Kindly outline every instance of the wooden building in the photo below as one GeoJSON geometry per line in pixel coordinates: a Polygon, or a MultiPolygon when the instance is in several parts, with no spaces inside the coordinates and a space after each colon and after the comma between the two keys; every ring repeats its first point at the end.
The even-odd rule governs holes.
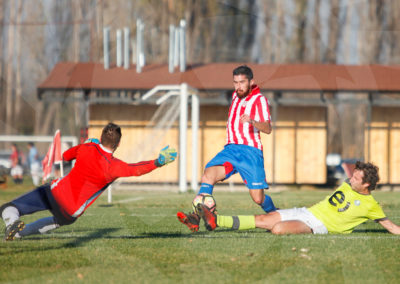
{"type": "MultiPolygon", "coordinates": [[[[253,70],[256,82],[264,95],[268,96],[272,111],[273,131],[271,135],[262,134],[267,180],[271,183],[298,184],[324,184],[327,180],[326,158],[327,152],[327,105],[343,101],[340,97],[341,93],[357,93],[361,95],[349,100],[355,105],[367,105],[368,113],[365,123],[365,160],[376,162],[380,169],[382,183],[399,184],[400,152],[400,103],[396,97],[400,92],[400,66],[365,65],[361,66],[327,65],[313,64],[264,65],[248,64],[253,70]]],[[[142,157],[136,152],[142,152],[143,145],[151,142],[152,118],[158,107],[153,101],[145,102],[141,100],[143,94],[158,85],[174,85],[185,83],[198,90],[200,101],[199,152],[199,177],[205,165],[225,144],[225,128],[232,87],[232,71],[240,63],[221,63],[189,66],[185,72],[168,73],[168,65],[148,65],[138,74],[134,68],[128,70],[115,67],[105,70],[102,64],[62,62],[56,65],[45,81],[38,86],[38,97],[49,100],[68,94],[69,100],[80,99],[87,103],[89,114],[89,136],[96,137],[107,122],[112,121],[123,126],[123,140],[115,156],[131,162],[152,157],[157,154],[158,148],[146,153],[147,157],[142,157]]],[[[174,164],[144,177],[131,179],[135,182],[167,182],[176,183],[178,179],[178,164],[174,164]]],[[[177,121],[155,141],[161,145],[167,144],[178,147],[179,142],[177,121]]],[[[190,122],[188,136],[188,149],[190,154],[190,122]]],[[[241,182],[240,176],[235,176],[233,182],[241,182]]],[[[188,180],[190,180],[190,158],[189,156],[188,180]]]]}

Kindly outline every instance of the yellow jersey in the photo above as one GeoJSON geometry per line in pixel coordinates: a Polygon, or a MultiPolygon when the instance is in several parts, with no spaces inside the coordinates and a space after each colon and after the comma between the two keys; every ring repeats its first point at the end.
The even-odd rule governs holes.
{"type": "Polygon", "coordinates": [[[364,195],[359,193],[352,189],[350,184],[346,181],[330,196],[328,196],[322,201],[307,209],[325,225],[329,232],[330,233],[351,233],[355,227],[369,219],[377,221],[386,219],[386,216],[378,203],[372,195],[364,195]]]}

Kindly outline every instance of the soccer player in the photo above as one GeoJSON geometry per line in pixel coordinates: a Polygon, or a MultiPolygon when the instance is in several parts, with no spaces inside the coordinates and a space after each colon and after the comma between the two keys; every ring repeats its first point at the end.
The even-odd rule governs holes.
{"type": "Polygon", "coordinates": [[[17,146],[14,142],[11,146],[12,152],[10,157],[11,163],[11,171],[10,173],[13,179],[14,183],[19,184],[23,183],[23,169],[21,163],[22,165],[22,152],[19,151],[17,146]]]}
{"type": "MultiPolygon", "coordinates": [[[[268,189],[268,185],[266,181],[264,166],[263,150],[259,132],[270,134],[272,130],[270,119],[270,115],[269,106],[267,98],[262,95],[259,88],[255,83],[252,70],[246,66],[239,66],[233,70],[233,79],[234,91],[228,117],[226,143],[224,149],[220,152],[206,165],[204,173],[201,179],[201,186],[198,193],[212,194],[214,185],[218,182],[226,179],[234,174],[239,173],[249,190],[250,195],[254,202],[261,206],[264,211],[268,213],[276,210],[276,209],[270,196],[264,194],[264,189],[268,189]]],[[[178,211],[177,216],[179,221],[186,225],[192,232],[198,231],[200,218],[195,212],[186,214],[178,211]]]]}
{"type": "Polygon", "coordinates": [[[71,148],[63,153],[63,159],[67,161],[76,160],[75,165],[67,176],[53,181],[52,183],[43,185],[5,204],[0,207],[0,215],[6,224],[5,239],[7,241],[33,234],[44,233],[64,225],[72,224],[100,195],[114,180],[120,177],[139,176],[150,172],[175,160],[177,152],[167,146],[161,150],[158,159],[130,164],[123,162],[112,155],[119,145],[121,137],[121,130],[118,125],[110,123],[103,128],[100,141],[93,139],[86,143],[71,148]],[[24,215],[30,214],[48,209],[53,216],[40,219],[32,223],[25,225],[19,218],[24,215]]]}
{"type": "Polygon", "coordinates": [[[40,161],[39,157],[38,152],[33,142],[28,142],[28,150],[29,148],[28,157],[28,163],[30,170],[34,186],[38,186],[40,181],[40,161]]]}
{"type": "Polygon", "coordinates": [[[400,227],[388,219],[378,203],[371,194],[379,180],[378,168],[371,163],[357,162],[352,177],[344,182],[331,196],[327,196],[324,200],[308,208],[296,208],[281,210],[277,210],[269,214],[248,216],[227,216],[215,215],[203,205],[199,204],[198,209],[199,213],[205,222],[206,228],[211,231],[217,227],[230,228],[241,230],[246,229],[261,228],[269,230],[274,234],[306,234],[310,233],[317,234],[340,233],[344,234],[352,232],[356,226],[363,223],[369,219],[377,222],[391,233],[396,234],[400,234],[400,227]]]}

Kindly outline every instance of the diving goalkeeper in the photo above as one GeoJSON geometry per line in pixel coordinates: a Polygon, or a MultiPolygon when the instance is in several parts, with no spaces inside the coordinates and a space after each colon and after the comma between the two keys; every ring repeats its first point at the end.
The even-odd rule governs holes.
{"type": "Polygon", "coordinates": [[[122,134],[120,126],[110,123],[103,128],[100,141],[92,139],[85,143],[71,148],[63,153],[63,160],[70,161],[75,159],[76,163],[68,175],[53,181],[52,183],[43,185],[5,204],[0,207],[0,214],[6,225],[4,240],[8,241],[34,234],[45,233],[64,225],[72,224],[100,195],[118,177],[140,176],[150,172],[175,160],[177,153],[174,149],[166,147],[162,149],[157,159],[130,164],[124,162],[114,157],[113,154],[119,145],[122,134]],[[53,216],[40,219],[25,226],[24,222],[20,220],[21,216],[30,214],[48,209],[53,216]]]}
{"type": "Polygon", "coordinates": [[[308,208],[295,208],[275,211],[267,214],[251,216],[226,216],[216,215],[200,204],[197,209],[200,215],[205,222],[206,228],[211,231],[217,227],[238,229],[239,230],[258,228],[270,230],[274,234],[306,234],[351,233],[355,227],[363,223],[369,219],[377,222],[391,233],[396,234],[400,234],[400,227],[388,219],[378,203],[371,194],[379,180],[378,168],[371,163],[357,162],[352,177],[344,182],[331,196],[327,196],[324,200],[308,208]]]}

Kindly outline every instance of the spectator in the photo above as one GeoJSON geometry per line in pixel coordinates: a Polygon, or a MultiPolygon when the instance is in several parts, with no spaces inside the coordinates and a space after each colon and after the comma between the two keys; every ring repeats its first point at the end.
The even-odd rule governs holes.
{"type": "Polygon", "coordinates": [[[29,142],[28,145],[29,152],[28,155],[28,165],[30,170],[33,183],[36,186],[38,186],[40,181],[41,169],[40,159],[38,153],[38,152],[33,142],[29,142]]]}
{"type": "Polygon", "coordinates": [[[11,147],[12,151],[10,158],[11,162],[11,175],[15,184],[21,184],[23,181],[23,169],[21,165],[21,162],[22,158],[21,154],[18,150],[18,148],[16,144],[14,142],[11,147]]]}

